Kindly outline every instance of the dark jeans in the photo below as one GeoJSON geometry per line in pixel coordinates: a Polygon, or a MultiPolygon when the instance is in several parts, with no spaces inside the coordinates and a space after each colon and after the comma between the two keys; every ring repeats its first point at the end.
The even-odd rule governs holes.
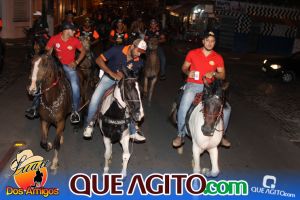
{"type": "Polygon", "coordinates": [[[158,47],[158,54],[160,62],[160,76],[165,76],[166,74],[166,57],[164,51],[162,47],[158,47]]]}

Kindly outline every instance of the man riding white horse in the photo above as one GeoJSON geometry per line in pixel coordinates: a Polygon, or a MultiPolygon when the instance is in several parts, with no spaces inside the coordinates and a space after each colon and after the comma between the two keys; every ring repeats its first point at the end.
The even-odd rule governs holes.
{"type": "MultiPolygon", "coordinates": [[[[104,71],[104,75],[101,78],[97,87],[94,92],[89,105],[88,111],[88,115],[86,123],[86,128],[84,129],[83,136],[84,138],[89,139],[92,137],[93,128],[95,123],[96,118],[96,114],[100,103],[106,91],[123,78],[123,74],[120,70],[124,67],[126,67],[134,71],[137,77],[139,72],[143,66],[143,61],[139,58],[141,54],[146,52],[147,46],[145,41],[140,39],[136,39],[131,45],[123,46],[115,46],[111,48],[107,51],[100,55],[96,60],[97,65],[104,71]]],[[[139,134],[137,130],[134,122],[131,122],[130,125],[131,138],[138,141],[144,141],[145,137],[139,134]]]]}
{"type": "MultiPolygon", "coordinates": [[[[193,101],[196,94],[203,91],[204,86],[203,77],[210,83],[215,79],[225,80],[225,73],[224,62],[222,56],[215,52],[213,49],[215,45],[215,36],[213,32],[206,32],[202,41],[203,47],[189,51],[187,55],[184,63],[182,67],[183,73],[187,75],[187,78],[185,88],[180,104],[177,115],[177,121],[178,133],[177,137],[173,141],[173,147],[181,147],[184,143],[184,138],[187,132],[185,125],[185,121],[186,115],[193,101]]],[[[224,124],[225,132],[228,125],[231,109],[230,105],[227,102],[227,105],[224,109],[224,124]]],[[[226,147],[230,147],[230,142],[223,137],[221,144],[226,147]]]]}

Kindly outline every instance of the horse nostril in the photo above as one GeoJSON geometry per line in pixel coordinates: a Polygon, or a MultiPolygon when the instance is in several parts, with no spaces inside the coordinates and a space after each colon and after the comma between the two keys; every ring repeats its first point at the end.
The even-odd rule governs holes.
{"type": "Polygon", "coordinates": [[[208,136],[211,135],[212,131],[212,129],[210,127],[206,126],[203,125],[201,128],[202,131],[204,135],[208,136]]]}

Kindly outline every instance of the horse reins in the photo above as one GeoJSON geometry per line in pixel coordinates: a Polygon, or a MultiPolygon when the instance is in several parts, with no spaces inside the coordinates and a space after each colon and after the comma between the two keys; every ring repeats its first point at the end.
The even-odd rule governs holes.
{"type": "Polygon", "coordinates": [[[204,112],[204,109],[200,110],[203,112],[204,119],[207,115],[208,116],[214,117],[217,116],[217,118],[214,125],[214,129],[212,130],[216,131],[220,131],[218,132],[224,131],[224,127],[223,130],[218,130],[216,127],[218,123],[222,117],[223,112],[224,104],[222,104],[219,112],[215,114],[209,114],[204,112]]]}
{"type": "MultiPolygon", "coordinates": [[[[54,87],[57,86],[60,79],[59,77],[55,80],[57,81],[55,81],[47,88],[43,90],[42,89],[40,93],[36,94],[34,94],[34,96],[38,96],[43,94],[47,92],[54,87]]],[[[41,85],[40,88],[41,89],[41,85]]]]}

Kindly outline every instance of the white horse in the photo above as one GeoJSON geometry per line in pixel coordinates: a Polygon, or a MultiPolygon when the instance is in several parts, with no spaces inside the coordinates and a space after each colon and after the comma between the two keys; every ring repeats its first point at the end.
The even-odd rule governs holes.
{"type": "Polygon", "coordinates": [[[112,153],[112,144],[116,142],[120,142],[122,146],[123,150],[123,167],[121,173],[123,177],[127,177],[127,165],[130,158],[129,145],[129,130],[128,125],[132,120],[139,121],[144,117],[144,113],[140,95],[139,86],[136,78],[131,75],[128,69],[124,69],[123,72],[125,77],[117,84],[116,84],[114,88],[104,99],[100,108],[100,113],[98,118],[100,129],[102,133],[105,146],[105,155],[104,153],[105,160],[104,173],[108,173],[109,169],[109,164],[111,159],[112,153]]]}
{"type": "MultiPolygon", "coordinates": [[[[211,86],[205,85],[203,94],[202,99],[199,103],[193,110],[189,109],[190,116],[187,120],[187,128],[190,132],[192,139],[193,145],[192,149],[193,153],[193,173],[200,173],[208,177],[216,177],[220,172],[218,160],[218,145],[219,145],[224,133],[223,113],[224,97],[224,91],[228,86],[228,84],[222,84],[216,80],[211,86]],[[210,157],[212,169],[211,170],[207,168],[200,168],[200,156],[204,151],[208,151],[210,157]]],[[[182,147],[180,147],[178,152],[182,152],[182,147]]]]}

